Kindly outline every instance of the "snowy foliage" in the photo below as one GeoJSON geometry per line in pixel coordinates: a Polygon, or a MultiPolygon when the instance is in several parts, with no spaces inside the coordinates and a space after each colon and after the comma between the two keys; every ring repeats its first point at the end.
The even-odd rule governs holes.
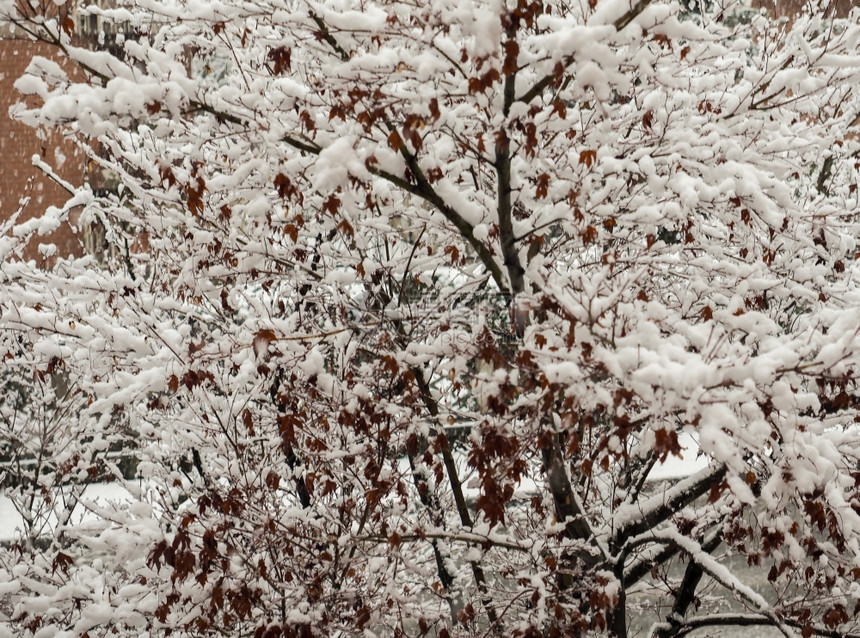
{"type": "Polygon", "coordinates": [[[57,127],[78,141],[108,185],[72,187],[68,206],[21,225],[6,221],[0,241],[0,429],[5,488],[26,522],[13,544],[0,548],[0,635],[67,636],[578,636],[593,632],[622,637],[639,618],[653,619],[652,636],[669,637],[720,625],[771,625],[786,635],[859,635],[860,519],[860,319],[858,220],[860,18],[834,19],[819,1],[790,23],[727,0],[681,3],[658,0],[136,0],[112,9],[79,9],[120,25],[118,42],[93,47],[80,39],[63,4],[2,0],[0,16],[22,33],[47,41],[87,73],[87,82],[72,82],[58,64],[38,57],[15,86],[23,95],[14,115],[36,127],[57,127]],[[98,253],[40,268],[17,257],[75,207],[105,238],[98,253]],[[645,480],[692,435],[706,468],[674,485],[645,480]],[[122,482],[131,497],[114,506],[87,501],[85,486],[95,480],[122,482]],[[768,575],[764,592],[732,567],[744,563],[768,575]],[[69,524],[80,509],[90,509],[86,524],[69,524]]]}

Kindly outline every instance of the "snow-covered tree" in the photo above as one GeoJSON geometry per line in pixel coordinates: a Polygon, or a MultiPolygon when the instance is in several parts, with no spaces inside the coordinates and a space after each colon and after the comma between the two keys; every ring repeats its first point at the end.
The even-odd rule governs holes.
{"type": "Polygon", "coordinates": [[[69,186],[70,203],[24,224],[7,223],[0,245],[0,327],[4,429],[19,428],[18,457],[42,463],[13,489],[50,505],[58,492],[75,494],[40,530],[0,550],[0,612],[6,635],[28,635],[481,636],[682,635],[723,626],[768,625],[785,635],[859,636],[860,502],[858,219],[860,15],[835,19],[825,2],[811,2],[793,22],[779,21],[732,0],[669,2],[662,0],[145,0],[77,10],[118,25],[118,41],[90,47],[78,40],[73,13],[30,0],[1,0],[0,14],[16,31],[52,43],[89,78],[72,82],[57,64],[39,57],[16,85],[23,95],[15,115],[36,127],[57,127],[78,142],[110,187],[69,186]],[[104,250],[42,270],[16,257],[75,208],[104,231],[104,250]],[[86,499],[88,480],[123,481],[129,497],[112,507],[86,499]],[[700,471],[675,483],[649,481],[661,463],[698,456],[700,471]],[[121,446],[137,458],[133,480],[110,454],[121,446]]]}

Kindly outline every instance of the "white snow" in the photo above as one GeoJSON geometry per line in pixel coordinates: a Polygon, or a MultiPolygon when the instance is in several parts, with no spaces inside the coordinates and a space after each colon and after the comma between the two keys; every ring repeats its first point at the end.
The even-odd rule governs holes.
{"type": "MultiPolygon", "coordinates": [[[[100,517],[86,508],[87,504],[91,503],[98,507],[105,508],[113,506],[127,506],[133,502],[131,494],[121,485],[114,483],[95,483],[86,486],[79,502],[73,511],[69,520],[69,524],[75,526],[98,521],[100,517]]],[[[20,538],[25,529],[23,518],[8,496],[2,495],[0,499],[0,542],[10,542],[20,538]]],[[[54,508],[54,512],[47,521],[47,527],[53,529],[57,524],[62,504],[58,499],[54,508]]]]}

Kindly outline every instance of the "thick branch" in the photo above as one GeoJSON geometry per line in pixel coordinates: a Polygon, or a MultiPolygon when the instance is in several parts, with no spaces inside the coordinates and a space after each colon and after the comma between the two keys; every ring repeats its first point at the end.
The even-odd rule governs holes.
{"type": "Polygon", "coordinates": [[[436,192],[418,164],[417,157],[408,150],[402,141],[399,146],[399,150],[415,180],[415,184],[410,183],[404,179],[393,175],[374,166],[369,167],[371,173],[389,181],[393,184],[425,200],[435,208],[450,222],[455,226],[461,235],[473,248],[481,261],[490,272],[500,291],[504,293],[508,291],[502,273],[487,247],[474,236],[474,227],[468,222],[436,192]]]}
{"type": "MultiPolygon", "coordinates": [[[[503,540],[494,536],[465,532],[452,533],[436,532],[424,532],[420,534],[410,534],[400,535],[400,542],[420,542],[429,539],[443,539],[455,542],[459,542],[474,546],[484,547],[489,546],[501,548],[529,554],[533,548],[524,544],[517,544],[509,540],[503,540]]],[[[383,536],[358,536],[355,540],[359,542],[367,542],[383,545],[391,542],[388,538],[383,536]]]]}
{"type": "Polygon", "coordinates": [[[615,535],[615,546],[621,546],[630,538],[654,528],[706,493],[715,485],[722,481],[726,472],[726,467],[722,466],[714,470],[701,472],[679,483],[664,494],[656,496],[640,505],[636,516],[618,528],[615,535]]]}
{"type": "Polygon", "coordinates": [[[761,616],[770,620],[770,624],[775,627],[787,638],[791,638],[793,634],[783,619],[779,618],[772,608],[764,598],[747,585],[740,581],[729,569],[717,561],[708,553],[704,551],[702,545],[695,540],[684,535],[676,530],[669,529],[653,530],[643,535],[640,540],[649,540],[653,542],[675,544],[690,555],[690,560],[697,563],[713,580],[737,596],[739,600],[756,610],[761,616]]]}
{"type": "MultiPolygon", "coordinates": [[[[524,289],[524,269],[519,258],[513,226],[512,217],[511,182],[511,164],[510,143],[505,124],[496,137],[494,166],[497,180],[497,207],[500,248],[510,284],[510,289],[514,326],[519,337],[523,336],[528,318],[527,313],[520,311],[516,297],[524,289]]],[[[515,68],[505,76],[503,91],[503,113],[506,118],[515,100],[517,72],[515,68]]],[[[505,32],[509,43],[516,40],[516,22],[511,19],[505,32]]]]}
{"type": "Polygon", "coordinates": [[[627,589],[651,573],[652,569],[667,562],[680,552],[680,548],[675,545],[666,544],[659,552],[648,558],[633,563],[624,573],[623,584],[627,589]]]}
{"type": "Polygon", "coordinates": [[[567,473],[562,453],[559,445],[553,436],[553,443],[543,450],[543,463],[550,491],[553,499],[558,520],[564,522],[566,536],[573,540],[585,540],[591,536],[591,530],[584,519],[574,496],[570,480],[567,473]]]}
{"type": "MultiPolygon", "coordinates": [[[[683,622],[674,636],[684,636],[703,627],[739,626],[774,626],[773,619],[756,614],[726,613],[707,616],[693,617],[683,622]]],[[[860,633],[851,633],[823,627],[819,625],[808,625],[815,635],[831,638],[860,638],[860,633]]],[[[781,621],[782,624],[796,629],[803,629],[807,626],[793,620],[787,619],[781,621]]]]}
{"type": "Polygon", "coordinates": [[[509,142],[507,134],[503,129],[498,136],[495,152],[496,156],[494,164],[497,175],[497,202],[501,251],[510,283],[510,292],[513,298],[524,289],[524,270],[520,262],[516,246],[512,223],[511,180],[511,162],[509,142]]]}
{"type": "Polygon", "coordinates": [[[620,31],[627,27],[630,23],[650,5],[653,0],[639,0],[636,4],[632,6],[630,10],[613,22],[613,25],[617,31],[620,31]]]}
{"type": "MultiPolygon", "coordinates": [[[[442,446],[441,452],[451,486],[461,523],[466,527],[472,528],[473,524],[469,510],[464,495],[461,483],[453,456],[446,440],[442,446]]],[[[421,369],[416,367],[411,369],[416,381],[424,403],[433,419],[438,419],[439,415],[438,403],[434,397],[421,369]]],[[[437,436],[443,433],[436,432],[437,436]]]]}
{"type": "Polygon", "coordinates": [[[823,195],[828,195],[827,183],[830,179],[834,162],[834,157],[830,154],[824,161],[817,180],[816,186],[819,193],[823,195]]]}
{"type": "MultiPolygon", "coordinates": [[[[697,561],[690,561],[687,566],[681,583],[675,593],[675,600],[666,624],[660,626],[653,634],[653,638],[669,638],[677,634],[677,620],[685,616],[690,606],[695,600],[695,593],[704,574],[702,566],[697,561]]],[[[702,544],[702,550],[710,554],[722,543],[722,533],[718,531],[702,544]]]]}

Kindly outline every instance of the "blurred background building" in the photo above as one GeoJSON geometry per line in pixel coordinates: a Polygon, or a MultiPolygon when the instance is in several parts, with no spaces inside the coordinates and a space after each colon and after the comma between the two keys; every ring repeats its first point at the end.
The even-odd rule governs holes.
{"type": "MultiPolygon", "coordinates": [[[[7,29],[0,31],[0,224],[17,214],[19,222],[41,215],[48,206],[63,207],[70,198],[70,193],[33,164],[33,157],[37,155],[54,169],[60,178],[73,185],[89,181],[95,190],[99,187],[97,176],[90,174],[85,153],[73,143],[55,131],[36,130],[10,117],[9,109],[23,98],[14,88],[15,81],[22,76],[33,57],[40,56],[58,62],[73,80],[84,80],[84,74],[73,65],[64,62],[53,46],[31,40],[24,32],[7,29]]],[[[58,257],[78,256],[91,249],[93,228],[78,228],[79,214],[73,210],[58,230],[31,243],[23,255],[25,259],[45,260],[38,250],[38,243],[55,244],[58,257]]],[[[103,7],[112,4],[112,0],[90,0],[81,4],[73,17],[74,23],[73,35],[78,45],[110,49],[116,45],[117,26],[102,20],[98,15],[79,10],[82,5],[103,7]]],[[[61,20],[66,17],[52,0],[30,0],[37,11],[49,13],[55,12],[61,20]]]]}

